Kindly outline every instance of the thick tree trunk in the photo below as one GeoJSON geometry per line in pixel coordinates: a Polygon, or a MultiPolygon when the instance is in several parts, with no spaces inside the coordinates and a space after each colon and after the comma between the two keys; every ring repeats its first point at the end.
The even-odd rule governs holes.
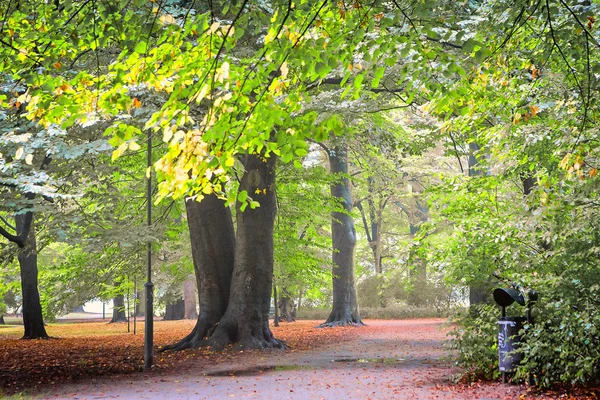
{"type": "MultiPolygon", "coordinates": [[[[45,330],[38,286],[37,251],[35,234],[35,228],[32,221],[24,247],[19,250],[18,259],[20,265],[22,296],[23,303],[22,304],[24,331],[23,339],[30,339],[49,338],[45,330]]],[[[15,218],[17,235],[20,235],[27,226],[27,214],[18,214],[15,218]]]]}
{"type": "MultiPolygon", "coordinates": [[[[321,327],[353,325],[363,325],[360,317],[356,293],[354,258],[354,253],[356,241],[356,233],[353,219],[350,213],[353,204],[350,183],[348,176],[343,176],[331,185],[331,195],[339,200],[345,212],[332,211],[332,237],[333,247],[332,256],[333,262],[332,266],[333,284],[333,306],[331,314],[321,327]]],[[[346,146],[336,146],[329,152],[330,174],[348,174],[348,158],[346,146]]]]}
{"type": "Polygon", "coordinates": [[[230,344],[236,344],[237,348],[252,349],[273,347],[284,348],[284,343],[274,338],[268,320],[272,288],[273,266],[273,232],[276,209],[275,182],[275,157],[266,158],[256,155],[246,155],[243,160],[246,171],[241,180],[239,190],[244,191],[261,205],[255,209],[247,208],[242,212],[240,208],[241,204],[237,203],[237,235],[234,241],[233,228],[229,211],[216,196],[209,196],[199,203],[187,202],[192,248],[201,301],[199,319],[194,331],[179,343],[165,348],[165,350],[204,346],[219,350],[230,344]]]}
{"type": "Polygon", "coordinates": [[[187,319],[197,319],[198,315],[197,308],[197,301],[198,297],[196,293],[194,278],[190,276],[184,283],[184,301],[185,305],[184,318],[187,319]]]}
{"type": "Polygon", "coordinates": [[[164,320],[180,320],[184,319],[185,309],[185,303],[184,299],[178,299],[175,303],[167,304],[165,313],[164,320]]]}
{"type": "Polygon", "coordinates": [[[3,325],[5,324],[4,317],[4,315],[0,315],[0,324],[3,325]]]}
{"type": "Polygon", "coordinates": [[[187,219],[189,228],[193,259],[200,304],[200,311],[195,327],[190,334],[176,344],[164,347],[163,350],[179,350],[206,345],[205,339],[213,332],[216,325],[224,314],[228,306],[233,268],[234,264],[235,238],[233,223],[230,209],[225,206],[225,201],[219,198],[214,194],[206,196],[201,202],[190,199],[186,200],[187,219]]]}
{"type": "Polygon", "coordinates": [[[128,320],[126,316],[125,310],[124,297],[123,295],[117,295],[113,300],[113,315],[110,323],[125,322],[128,320]]]}
{"type": "Polygon", "coordinates": [[[241,204],[237,203],[237,229],[235,259],[230,298],[226,312],[208,341],[212,348],[221,349],[230,344],[236,344],[237,348],[249,349],[268,348],[273,347],[282,348],[286,345],[273,337],[268,320],[272,289],[273,267],[273,236],[276,211],[275,174],[276,158],[272,153],[270,159],[251,154],[245,156],[243,161],[246,171],[240,183],[240,191],[244,190],[261,205],[254,209],[247,208],[243,213],[240,209],[241,204]]]}
{"type": "Polygon", "coordinates": [[[284,318],[286,322],[295,322],[295,315],[293,301],[287,294],[282,294],[280,300],[279,299],[280,320],[284,320],[284,318]]]}

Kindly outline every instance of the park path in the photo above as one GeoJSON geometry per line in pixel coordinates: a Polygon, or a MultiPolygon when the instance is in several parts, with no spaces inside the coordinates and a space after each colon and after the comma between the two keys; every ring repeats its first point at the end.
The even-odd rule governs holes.
{"type": "Polygon", "coordinates": [[[443,346],[447,331],[441,319],[420,320],[367,321],[368,328],[356,328],[356,335],[352,340],[305,351],[278,351],[250,352],[225,363],[194,365],[194,360],[183,370],[160,374],[135,375],[58,387],[47,392],[42,398],[99,399],[226,399],[250,398],[261,399],[487,399],[517,399],[525,392],[522,387],[496,384],[457,386],[450,382],[451,375],[456,373],[443,346]]]}

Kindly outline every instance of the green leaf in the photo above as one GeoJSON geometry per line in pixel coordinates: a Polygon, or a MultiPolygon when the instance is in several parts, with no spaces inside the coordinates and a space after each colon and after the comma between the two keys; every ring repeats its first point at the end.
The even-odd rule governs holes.
{"type": "Polygon", "coordinates": [[[148,46],[147,47],[147,42],[143,41],[139,41],[135,46],[134,51],[137,53],[141,54],[145,54],[147,50],[148,46]]]}

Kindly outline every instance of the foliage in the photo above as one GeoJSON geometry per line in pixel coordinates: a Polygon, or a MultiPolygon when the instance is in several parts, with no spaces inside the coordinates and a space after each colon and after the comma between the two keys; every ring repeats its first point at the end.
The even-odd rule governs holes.
{"type": "Polygon", "coordinates": [[[450,333],[454,338],[451,342],[451,347],[459,351],[459,355],[456,363],[465,369],[463,377],[469,379],[494,379],[499,377],[500,373],[498,369],[498,349],[496,341],[498,333],[498,327],[497,323],[498,315],[498,311],[497,307],[486,305],[474,306],[477,317],[467,314],[455,318],[454,321],[457,325],[450,333]]]}

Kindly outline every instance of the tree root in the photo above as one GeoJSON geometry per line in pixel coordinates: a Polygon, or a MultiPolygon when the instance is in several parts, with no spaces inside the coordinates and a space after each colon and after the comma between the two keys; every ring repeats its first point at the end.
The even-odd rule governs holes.
{"type": "Polygon", "coordinates": [[[332,312],[328,319],[323,323],[315,327],[316,328],[340,327],[351,326],[355,327],[366,326],[359,316],[354,314],[350,312],[332,312]]]}
{"type": "Polygon", "coordinates": [[[211,335],[217,325],[210,320],[214,320],[203,314],[201,314],[198,318],[197,322],[193,330],[188,335],[178,342],[173,344],[164,346],[159,349],[159,352],[170,351],[179,351],[192,348],[205,347],[207,341],[207,337],[211,335]]]}
{"type": "Polygon", "coordinates": [[[170,345],[164,346],[159,349],[160,352],[169,351],[179,351],[191,348],[209,347],[213,350],[220,351],[229,346],[239,350],[260,349],[267,349],[271,348],[282,349],[287,349],[288,345],[284,341],[274,338],[268,326],[261,331],[254,334],[238,332],[238,324],[234,322],[221,321],[214,323],[209,322],[209,318],[205,316],[201,315],[192,332],[180,341],[170,345]]]}

